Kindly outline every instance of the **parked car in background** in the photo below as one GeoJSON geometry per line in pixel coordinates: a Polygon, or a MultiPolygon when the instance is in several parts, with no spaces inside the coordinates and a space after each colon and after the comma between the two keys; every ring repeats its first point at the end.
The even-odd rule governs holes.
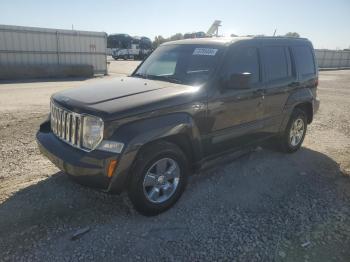
{"type": "Polygon", "coordinates": [[[188,175],[199,169],[202,165],[227,153],[255,145],[272,138],[277,141],[281,150],[288,153],[296,152],[302,145],[308,126],[312,121],[319,104],[316,95],[318,80],[318,71],[311,42],[302,38],[262,37],[208,38],[183,40],[166,43],[157,48],[129,77],[109,79],[102,83],[92,83],[87,86],[63,91],[53,95],[51,99],[51,111],[49,119],[42,124],[37,134],[40,151],[62,170],[80,182],[106,191],[119,193],[126,189],[135,209],[146,215],[155,215],[168,209],[180,198],[187,184],[188,175]]]}
{"type": "Polygon", "coordinates": [[[122,59],[126,60],[129,59],[142,60],[146,58],[152,51],[152,42],[149,38],[145,37],[132,37],[127,34],[114,34],[108,36],[107,43],[107,47],[112,49],[112,56],[115,60],[122,59]]]}

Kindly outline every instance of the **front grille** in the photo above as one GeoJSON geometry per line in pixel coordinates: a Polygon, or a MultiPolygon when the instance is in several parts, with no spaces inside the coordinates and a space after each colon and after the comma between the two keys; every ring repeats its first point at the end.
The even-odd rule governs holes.
{"type": "Polygon", "coordinates": [[[82,147],[82,115],[78,114],[62,108],[58,106],[51,102],[51,129],[54,134],[59,138],[65,142],[75,147],[80,148],[82,147]]]}

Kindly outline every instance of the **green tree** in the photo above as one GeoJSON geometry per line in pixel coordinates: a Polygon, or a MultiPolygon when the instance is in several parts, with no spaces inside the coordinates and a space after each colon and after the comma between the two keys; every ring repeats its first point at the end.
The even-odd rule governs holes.
{"type": "Polygon", "coordinates": [[[165,38],[160,35],[155,37],[154,41],[153,42],[153,48],[156,48],[163,43],[171,41],[174,41],[184,39],[184,37],[182,33],[177,33],[173,35],[168,38],[165,38]]]}
{"type": "Polygon", "coordinates": [[[163,43],[166,42],[166,39],[160,35],[159,35],[157,36],[156,36],[153,42],[153,48],[156,48],[163,43]]]}
{"type": "Polygon", "coordinates": [[[182,33],[177,33],[173,35],[169,38],[166,40],[172,41],[184,39],[184,37],[182,33]]]}
{"type": "Polygon", "coordinates": [[[289,32],[284,35],[286,37],[295,37],[299,38],[301,36],[296,32],[289,32]]]}

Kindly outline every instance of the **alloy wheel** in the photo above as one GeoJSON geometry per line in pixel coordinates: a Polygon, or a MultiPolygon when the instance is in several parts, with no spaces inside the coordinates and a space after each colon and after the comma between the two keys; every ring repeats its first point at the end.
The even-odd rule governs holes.
{"type": "Polygon", "coordinates": [[[168,158],[162,158],[154,163],[148,170],[144,178],[143,185],[143,190],[145,195],[150,202],[159,204],[164,202],[168,200],[175,192],[178,186],[180,177],[180,168],[178,164],[174,159],[168,158]]]}
{"type": "Polygon", "coordinates": [[[304,122],[301,118],[297,118],[293,123],[291,127],[289,138],[290,138],[290,144],[294,147],[298,145],[301,141],[303,137],[305,131],[304,122]]]}

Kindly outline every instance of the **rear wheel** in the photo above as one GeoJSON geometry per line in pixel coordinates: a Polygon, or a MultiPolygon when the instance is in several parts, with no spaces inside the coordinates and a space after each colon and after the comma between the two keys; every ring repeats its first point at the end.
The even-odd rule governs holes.
{"type": "Polygon", "coordinates": [[[300,109],[296,108],[293,112],[288,123],[286,128],[283,134],[281,135],[280,140],[280,144],[282,151],[290,153],[297,151],[301,146],[305,137],[306,132],[307,128],[307,117],[304,111],[300,109]]]}
{"type": "Polygon", "coordinates": [[[149,216],[158,214],[165,211],[175,204],[182,194],[186,186],[188,173],[187,161],[183,152],[174,144],[166,142],[158,142],[149,146],[148,146],[141,152],[136,161],[133,169],[130,175],[132,176],[128,189],[128,195],[136,210],[142,214],[149,216]]]}

